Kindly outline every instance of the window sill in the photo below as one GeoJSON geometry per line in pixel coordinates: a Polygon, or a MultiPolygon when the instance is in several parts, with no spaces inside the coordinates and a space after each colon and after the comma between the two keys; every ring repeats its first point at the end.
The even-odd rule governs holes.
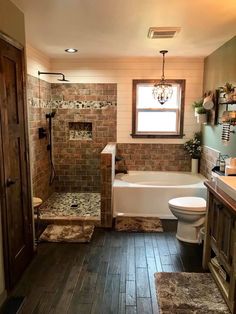
{"type": "Polygon", "coordinates": [[[171,139],[175,138],[174,139],[178,138],[181,139],[185,136],[184,134],[172,135],[162,135],[146,134],[131,134],[129,135],[133,138],[164,138],[168,139],[167,138],[171,139]]]}

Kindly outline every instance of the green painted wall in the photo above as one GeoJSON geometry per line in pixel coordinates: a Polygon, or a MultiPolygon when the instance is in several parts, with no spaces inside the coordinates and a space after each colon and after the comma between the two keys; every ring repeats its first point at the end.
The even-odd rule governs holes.
{"type": "MultiPolygon", "coordinates": [[[[213,90],[223,85],[227,82],[229,82],[236,86],[236,35],[232,39],[227,42],[222,46],[215,51],[204,60],[204,91],[213,90]]],[[[213,126],[207,125],[203,125],[202,129],[203,133],[203,144],[220,151],[221,153],[228,154],[232,156],[236,156],[236,134],[231,134],[231,139],[228,145],[224,146],[221,141],[222,125],[213,126]]],[[[224,111],[224,107],[220,107],[220,112],[224,111]]],[[[234,107],[236,111],[236,106],[234,106],[234,107]]],[[[236,132],[236,127],[234,127],[234,128],[236,132]]]]}

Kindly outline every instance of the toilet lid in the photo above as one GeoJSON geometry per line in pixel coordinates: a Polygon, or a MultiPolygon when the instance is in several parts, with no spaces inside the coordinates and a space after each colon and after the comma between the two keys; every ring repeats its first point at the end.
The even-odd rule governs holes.
{"type": "Polygon", "coordinates": [[[206,200],[200,197],[178,197],[180,198],[176,198],[169,200],[169,205],[178,209],[192,211],[206,211],[206,200]]]}

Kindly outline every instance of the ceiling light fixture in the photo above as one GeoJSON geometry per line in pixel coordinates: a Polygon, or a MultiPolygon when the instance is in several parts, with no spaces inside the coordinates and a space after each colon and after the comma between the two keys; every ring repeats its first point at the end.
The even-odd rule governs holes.
{"type": "Polygon", "coordinates": [[[76,53],[78,50],[74,48],[69,48],[64,50],[66,51],[64,52],[71,53],[76,53]]]}
{"type": "Polygon", "coordinates": [[[161,50],[160,52],[163,56],[162,68],[162,72],[161,81],[160,79],[159,83],[155,83],[152,92],[153,96],[156,101],[157,99],[162,106],[166,101],[172,97],[173,92],[172,85],[167,83],[166,82],[164,74],[165,56],[165,54],[169,51],[165,50],[161,50]]]}

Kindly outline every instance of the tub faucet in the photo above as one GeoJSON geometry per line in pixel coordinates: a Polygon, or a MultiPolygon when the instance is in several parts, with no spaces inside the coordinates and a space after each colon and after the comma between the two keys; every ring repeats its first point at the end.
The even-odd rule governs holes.
{"type": "Polygon", "coordinates": [[[122,174],[126,174],[129,172],[125,169],[121,170],[115,169],[115,174],[124,173],[122,174]]]}
{"type": "Polygon", "coordinates": [[[124,160],[124,157],[120,156],[115,156],[115,162],[118,162],[124,160]]]}

